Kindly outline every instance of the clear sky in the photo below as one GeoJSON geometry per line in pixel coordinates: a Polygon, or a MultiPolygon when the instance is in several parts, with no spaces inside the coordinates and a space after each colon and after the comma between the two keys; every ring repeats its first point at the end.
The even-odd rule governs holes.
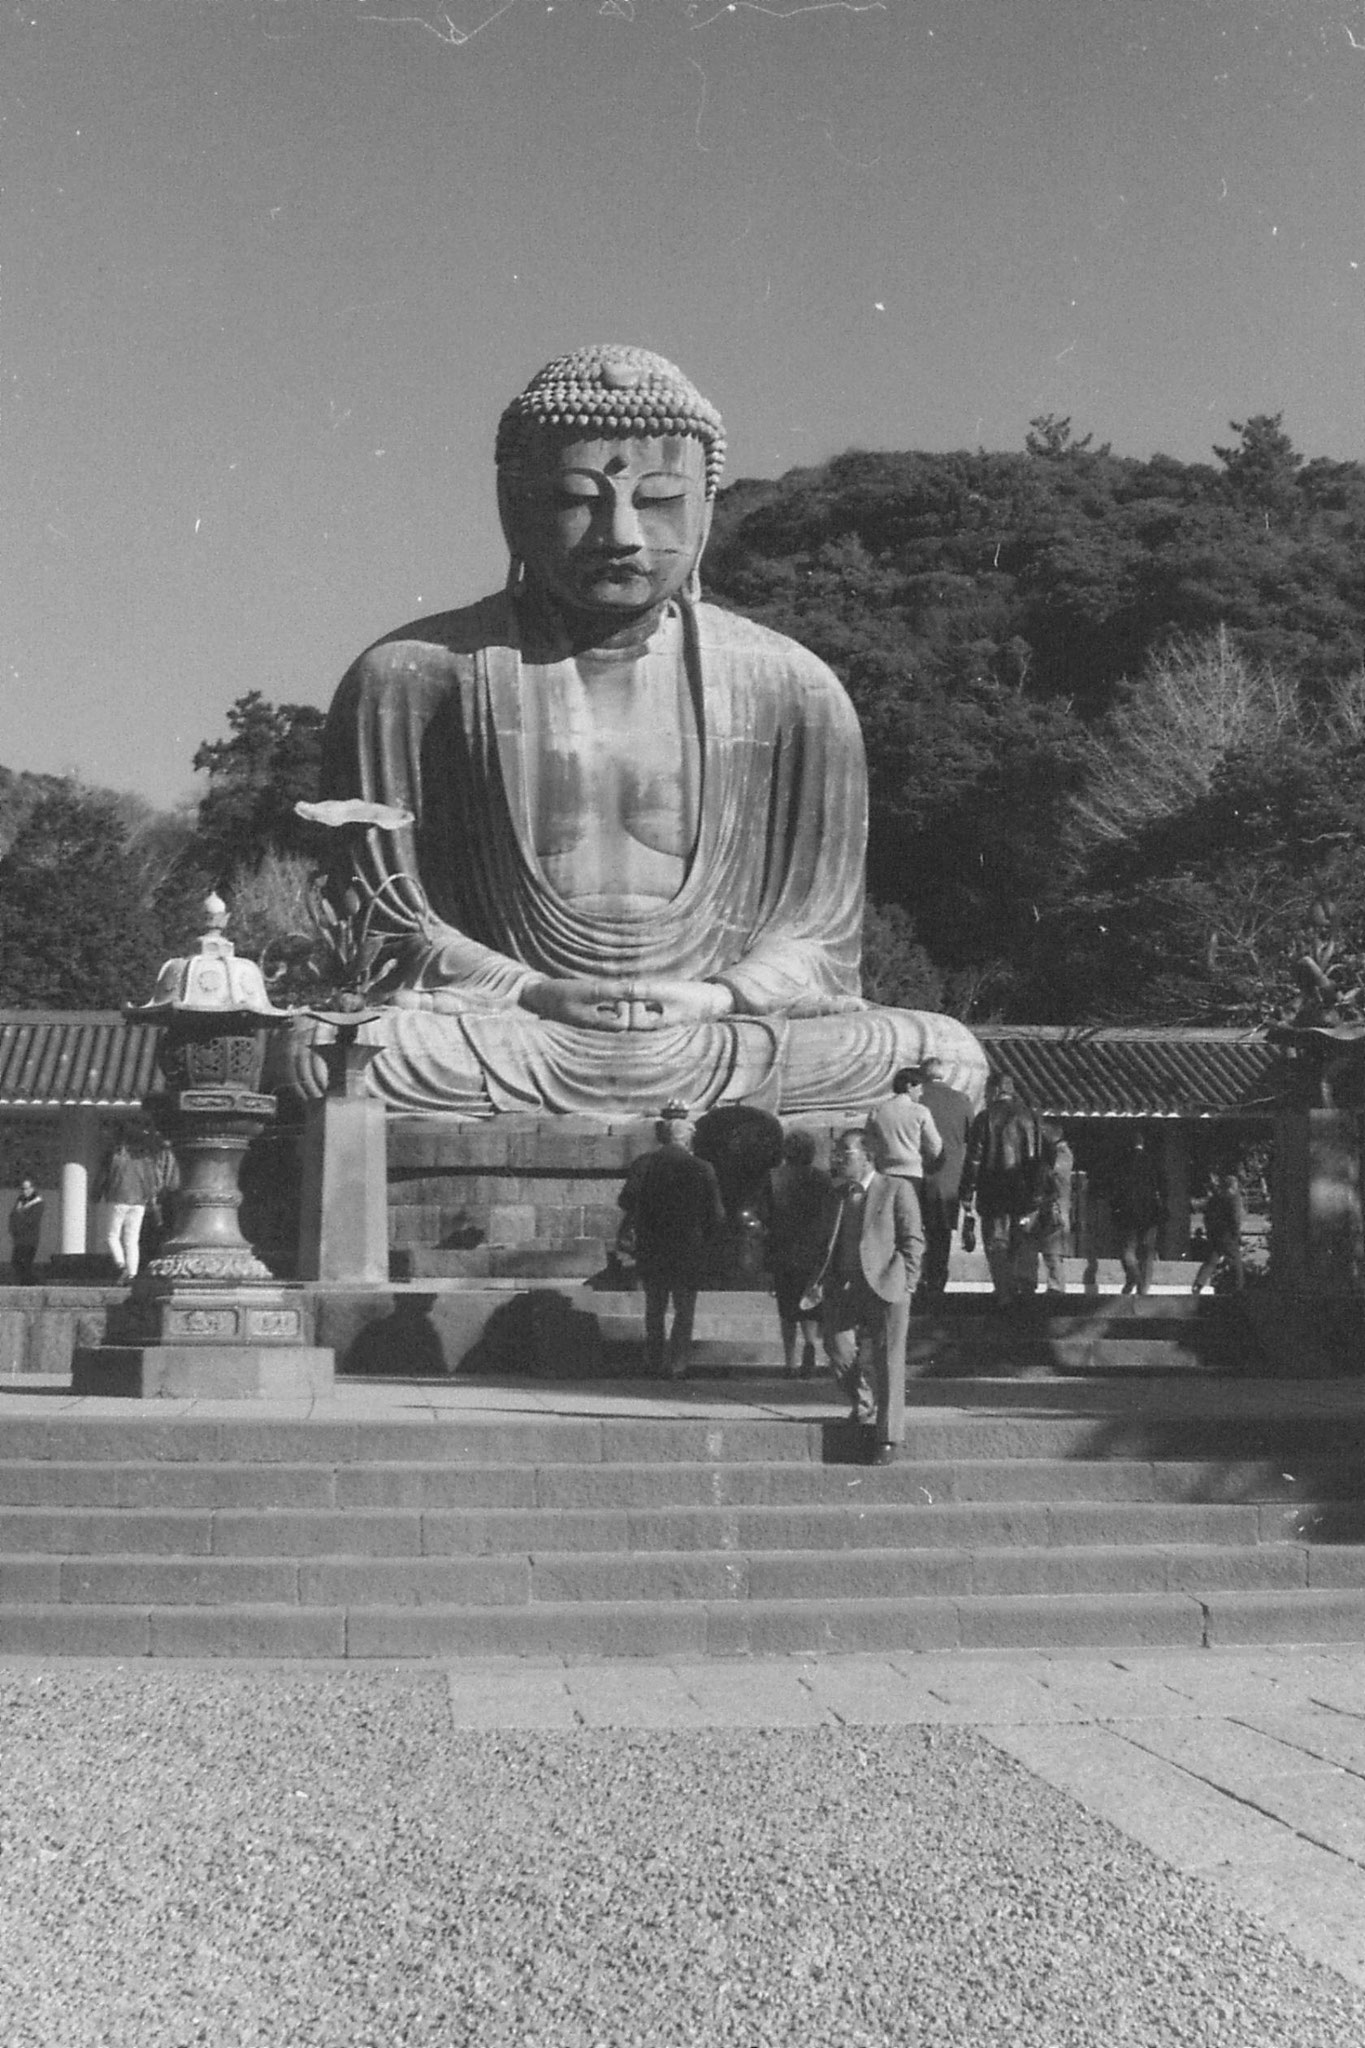
{"type": "Polygon", "coordinates": [[[883,4],[663,0],[7,0],[0,26],[0,703],[0,763],[65,771],[171,803],[192,793],[191,755],[242,691],[323,704],[354,653],[405,618],[480,594],[503,577],[490,454],[500,407],[548,357],[594,339],[639,343],[677,359],[727,416],[733,475],[773,475],[848,447],[1020,448],[1030,415],[1058,411],[1122,452],[1206,459],[1232,418],[1276,410],[1305,453],[1365,459],[1365,0],[883,0],[883,4]]]}

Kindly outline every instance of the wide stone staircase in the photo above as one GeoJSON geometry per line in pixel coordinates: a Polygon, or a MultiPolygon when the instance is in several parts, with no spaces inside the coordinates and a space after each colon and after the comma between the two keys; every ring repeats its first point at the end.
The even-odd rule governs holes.
{"type": "MultiPolygon", "coordinates": [[[[870,1467],[828,1381],[783,1382],[729,1339],[729,1362],[703,1359],[697,1380],[665,1389],[631,1376],[553,1390],[553,1414],[484,1405],[467,1414],[420,1395],[361,1414],[344,1396],[301,1419],[157,1417],[147,1403],[118,1416],[65,1407],[50,1417],[0,1413],[0,1652],[196,1656],[349,1657],[742,1655],[888,1649],[1365,1640],[1365,1404],[1357,1382],[1258,1378],[1245,1324],[1221,1303],[1092,1304],[1024,1321],[991,1317],[984,1302],[917,1328],[908,1443],[897,1465],[870,1467]]],[[[605,1307],[607,1346],[639,1342],[610,1322],[639,1312],[605,1307]]]]}

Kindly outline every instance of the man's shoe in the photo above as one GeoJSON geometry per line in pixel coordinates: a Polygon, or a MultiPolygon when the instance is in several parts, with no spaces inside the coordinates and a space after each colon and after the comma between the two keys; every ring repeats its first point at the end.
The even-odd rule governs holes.
{"type": "Polygon", "coordinates": [[[888,1466],[895,1463],[898,1455],[899,1446],[894,1443],[879,1443],[875,1449],[872,1461],[877,1466],[888,1466]]]}

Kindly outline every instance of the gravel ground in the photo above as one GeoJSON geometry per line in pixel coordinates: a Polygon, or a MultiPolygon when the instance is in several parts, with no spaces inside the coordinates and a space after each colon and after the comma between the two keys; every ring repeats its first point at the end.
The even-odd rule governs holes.
{"type": "Polygon", "coordinates": [[[667,2048],[681,2043],[952,2048],[1191,2048],[1334,2048],[1365,2040],[1365,1998],[959,1728],[475,1734],[453,1731],[439,1674],[182,1667],[14,1667],[0,1672],[0,2030],[4,2048],[323,2048],[502,2048],[667,2048]]]}

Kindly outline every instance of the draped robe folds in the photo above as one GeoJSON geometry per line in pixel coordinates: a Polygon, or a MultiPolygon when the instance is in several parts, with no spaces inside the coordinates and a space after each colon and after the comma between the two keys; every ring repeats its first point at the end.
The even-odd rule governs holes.
{"type": "MultiPolygon", "coordinates": [[[[401,807],[415,814],[410,828],[368,831],[356,865],[364,888],[381,892],[373,928],[408,941],[407,989],[362,1035],[380,1048],[368,1084],[394,1107],[478,1116],[534,1109],[602,1116],[650,1114],[670,1095],[698,1109],[741,1099],[789,1114],[858,1109],[888,1093],[892,1071],[934,1049],[955,1069],[953,1085],[978,1095],[986,1062],[973,1036],[952,1019],[865,1006],[859,988],[867,777],[857,717],[837,677],[796,642],[712,606],[680,602],[685,657],[702,750],[699,832],[676,897],[645,909],[584,911],[549,887],[536,856],[524,766],[523,693],[534,677],[522,663],[516,606],[504,594],[405,628],[366,652],[342,681],[327,721],[323,793],[401,807]],[[518,1004],[522,989],[537,978],[711,981],[730,989],[732,1015],[643,1032],[598,1032],[544,1020],[518,1004]]],[[[299,1043],[294,1075],[308,1094],[322,1086],[321,1064],[299,1043]]]]}

